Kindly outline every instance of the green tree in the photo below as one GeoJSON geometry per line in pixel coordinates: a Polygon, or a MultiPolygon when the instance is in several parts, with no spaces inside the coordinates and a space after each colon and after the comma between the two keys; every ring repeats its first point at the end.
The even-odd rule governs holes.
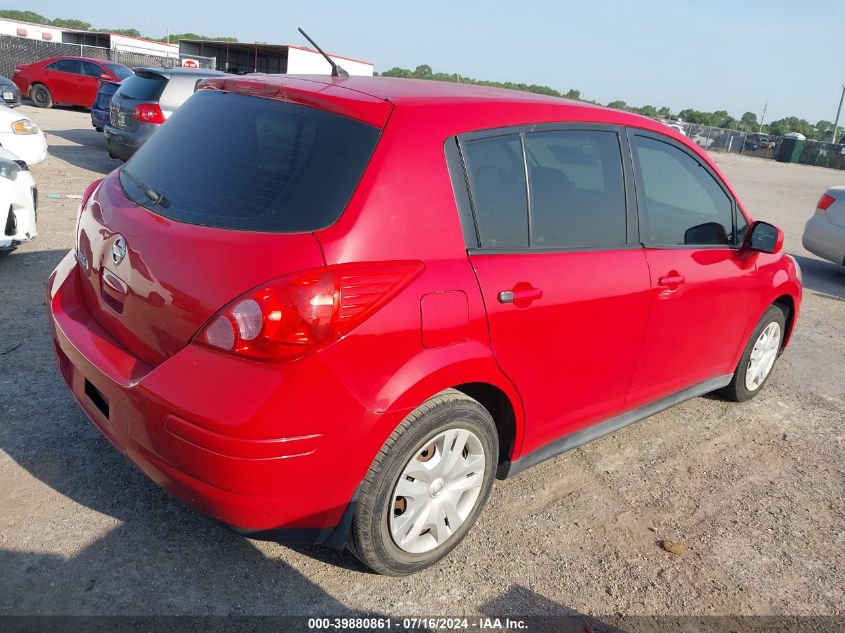
{"type": "Polygon", "coordinates": [[[576,100],[581,100],[581,93],[579,90],[571,89],[564,95],[567,99],[576,100]]]}
{"type": "Polygon", "coordinates": [[[759,125],[756,113],[750,111],[746,111],[742,116],[740,120],[740,128],[751,131],[756,131],[759,125]]]}
{"type": "Polygon", "coordinates": [[[622,110],[626,110],[628,106],[625,101],[619,100],[608,102],[607,107],[609,108],[622,110]]]}
{"type": "Polygon", "coordinates": [[[35,12],[31,11],[26,11],[2,9],[0,12],[0,18],[40,24],[50,24],[50,20],[35,12]]]}
{"type": "Polygon", "coordinates": [[[126,36],[138,38],[142,37],[141,33],[136,29],[124,29],[102,28],[97,28],[96,31],[102,31],[114,34],[124,35],[126,36]]]}
{"type": "Polygon", "coordinates": [[[84,31],[91,29],[91,24],[78,19],[62,19],[58,18],[50,21],[49,24],[53,26],[84,31]]]}
{"type": "Polygon", "coordinates": [[[429,79],[433,76],[433,71],[431,67],[425,63],[421,65],[417,66],[413,73],[414,77],[422,79],[429,79]]]}

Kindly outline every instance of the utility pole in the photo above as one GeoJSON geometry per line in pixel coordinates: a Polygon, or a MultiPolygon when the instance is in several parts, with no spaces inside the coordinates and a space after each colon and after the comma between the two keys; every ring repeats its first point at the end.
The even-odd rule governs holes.
{"type": "Polygon", "coordinates": [[[758,127],[758,133],[761,132],[762,126],[764,121],[767,108],[767,102],[766,102],[763,109],[758,127]]]}
{"type": "Polygon", "coordinates": [[[843,104],[843,100],[845,100],[845,85],[842,86],[842,92],[834,124],[833,130],[833,134],[831,142],[836,144],[837,140],[837,135],[840,116],[843,104]]]}

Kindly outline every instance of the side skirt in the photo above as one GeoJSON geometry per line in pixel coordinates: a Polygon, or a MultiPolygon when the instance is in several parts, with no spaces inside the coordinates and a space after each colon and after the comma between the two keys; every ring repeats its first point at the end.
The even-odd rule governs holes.
{"type": "Polygon", "coordinates": [[[657,401],[632,410],[561,438],[537,449],[513,462],[504,462],[498,467],[497,478],[502,479],[513,476],[529,468],[549,459],[630,425],[690,399],[697,397],[727,386],[732,378],[732,373],[714,378],[657,401]]]}

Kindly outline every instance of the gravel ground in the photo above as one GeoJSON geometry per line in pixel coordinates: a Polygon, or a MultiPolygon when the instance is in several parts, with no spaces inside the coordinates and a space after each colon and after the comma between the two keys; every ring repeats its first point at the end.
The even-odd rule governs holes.
{"type": "Polygon", "coordinates": [[[112,449],[76,408],[55,367],[45,315],[44,284],[48,274],[72,244],[77,198],[87,183],[119,165],[108,157],[86,111],[70,109],[35,110],[24,105],[20,110],[49,132],[50,158],[33,169],[41,192],[38,239],[0,262],[0,614],[330,614],[369,612],[397,615],[660,614],[845,614],[845,488],[842,421],[845,408],[845,275],[801,249],[802,228],[825,186],[845,183],[845,173],[734,156],[716,157],[756,218],[772,220],[786,231],[786,250],[799,258],[807,290],[797,334],[762,394],[741,406],[710,397],[700,397],[496,485],[484,515],[463,544],[444,563],[410,578],[396,579],[369,574],[347,553],[245,540],[213,525],[157,488],[112,449]],[[658,546],[664,538],[681,544],[676,555],[658,546]]]}

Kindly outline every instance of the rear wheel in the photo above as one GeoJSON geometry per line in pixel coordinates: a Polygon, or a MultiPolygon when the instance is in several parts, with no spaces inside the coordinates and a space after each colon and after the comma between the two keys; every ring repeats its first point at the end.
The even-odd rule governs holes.
{"type": "Polygon", "coordinates": [[[356,503],[348,545],[349,550],[366,565],[378,573],[398,576],[416,572],[439,561],[458,545],[480,515],[493,484],[498,455],[498,439],[495,424],[488,411],[476,401],[457,391],[449,390],[429,400],[407,417],[388,439],[376,457],[365,479],[356,503]]]}
{"type": "Polygon", "coordinates": [[[52,107],[53,103],[51,92],[44,84],[34,84],[30,89],[30,98],[36,107],[47,108],[52,107]]]}
{"type": "Polygon", "coordinates": [[[747,401],[756,395],[768,379],[781,349],[785,334],[785,313],[776,306],[770,306],[760,320],[751,336],[730,383],[720,391],[721,395],[731,400],[739,402],[747,401]]]}

